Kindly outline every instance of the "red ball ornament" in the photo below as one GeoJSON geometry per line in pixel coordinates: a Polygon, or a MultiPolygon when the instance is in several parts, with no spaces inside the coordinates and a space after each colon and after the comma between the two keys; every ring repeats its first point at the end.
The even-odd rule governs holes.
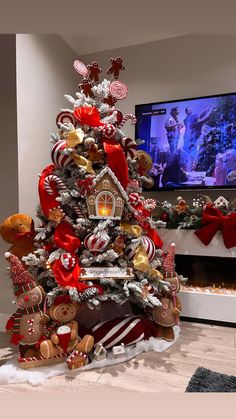
{"type": "Polygon", "coordinates": [[[76,260],[75,262],[75,257],[72,256],[71,253],[63,253],[60,258],[61,262],[65,269],[70,270],[75,266],[76,260]]]}
{"type": "Polygon", "coordinates": [[[58,140],[60,141],[56,142],[52,149],[51,153],[51,157],[52,161],[55,165],[57,168],[64,169],[74,162],[73,158],[69,155],[63,153],[66,147],[66,140],[58,140]]]}

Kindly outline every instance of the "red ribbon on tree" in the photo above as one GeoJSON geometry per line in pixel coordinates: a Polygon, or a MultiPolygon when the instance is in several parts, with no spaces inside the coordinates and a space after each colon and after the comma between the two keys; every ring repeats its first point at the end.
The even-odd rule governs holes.
{"type": "Polygon", "coordinates": [[[79,260],[75,252],[79,248],[81,244],[80,239],[75,236],[72,226],[66,222],[62,222],[56,227],[53,240],[55,245],[59,248],[65,249],[65,251],[69,252],[71,256],[75,259],[75,265],[69,269],[66,269],[63,265],[60,258],[55,261],[52,266],[54,277],[58,285],[66,287],[67,286],[74,287],[78,288],[82,293],[83,287],[80,286],[79,277],[80,277],[81,269],[79,265],[79,260]]]}
{"type": "Polygon", "coordinates": [[[104,152],[105,151],[109,168],[111,169],[125,190],[127,186],[127,185],[129,181],[128,172],[128,165],[123,151],[119,143],[115,142],[115,140],[111,140],[105,139],[103,141],[104,152]]]}
{"type": "Polygon", "coordinates": [[[51,187],[53,191],[53,195],[49,195],[45,188],[45,179],[54,172],[55,168],[56,168],[54,164],[47,166],[42,172],[39,180],[38,189],[41,207],[44,215],[48,217],[50,209],[57,208],[59,207],[59,203],[56,199],[59,195],[58,196],[58,191],[55,184],[54,186],[52,182],[51,187]]]}
{"type": "Polygon", "coordinates": [[[215,235],[217,231],[221,231],[223,236],[223,240],[226,248],[228,249],[232,247],[236,246],[236,212],[230,214],[226,216],[223,215],[220,210],[211,206],[212,205],[207,205],[203,211],[202,220],[203,227],[200,228],[200,230],[196,231],[195,234],[202,242],[204,245],[208,245],[211,241],[215,235]]]}
{"type": "Polygon", "coordinates": [[[81,243],[80,239],[75,236],[74,231],[72,227],[68,222],[64,221],[57,226],[54,233],[54,237],[53,240],[56,246],[59,248],[65,249],[68,252],[73,253],[80,247],[81,243]]]}

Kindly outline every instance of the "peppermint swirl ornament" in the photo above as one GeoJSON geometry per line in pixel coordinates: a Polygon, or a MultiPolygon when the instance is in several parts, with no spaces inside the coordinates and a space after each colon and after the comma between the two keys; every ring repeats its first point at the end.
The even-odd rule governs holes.
{"type": "Polygon", "coordinates": [[[79,60],[75,60],[73,64],[74,69],[81,75],[84,77],[87,77],[88,76],[88,72],[89,72],[87,67],[83,62],[79,60]]]}
{"type": "Polygon", "coordinates": [[[57,115],[56,122],[57,125],[59,129],[60,128],[60,124],[71,123],[74,125],[76,124],[75,118],[72,116],[74,115],[67,111],[62,111],[57,115]]]}
{"type": "Polygon", "coordinates": [[[110,85],[109,89],[112,96],[119,100],[125,99],[126,98],[128,93],[128,89],[126,85],[123,83],[119,81],[113,81],[110,85]]]}

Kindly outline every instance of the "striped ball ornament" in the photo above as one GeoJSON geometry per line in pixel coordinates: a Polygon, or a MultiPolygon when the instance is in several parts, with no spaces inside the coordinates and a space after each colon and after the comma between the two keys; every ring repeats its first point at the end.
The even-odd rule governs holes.
{"type": "Polygon", "coordinates": [[[142,239],[142,243],[147,254],[150,263],[154,259],[155,255],[155,245],[153,241],[148,237],[147,236],[143,236],[142,239]]]}
{"type": "MultiPolygon", "coordinates": [[[[155,245],[153,241],[148,237],[147,236],[143,236],[141,240],[141,242],[143,245],[148,257],[150,263],[154,259],[155,255],[155,245]]],[[[129,244],[126,249],[126,255],[128,259],[128,260],[132,260],[136,253],[137,249],[138,246],[131,244],[129,244]]]]}
{"type": "Polygon", "coordinates": [[[73,158],[69,155],[63,153],[66,147],[66,140],[58,140],[60,141],[56,142],[52,149],[51,153],[51,157],[52,161],[55,165],[57,168],[64,169],[74,162],[73,158]]]}
{"type": "Polygon", "coordinates": [[[99,253],[103,251],[107,248],[108,245],[110,240],[108,236],[103,237],[95,234],[90,234],[86,236],[84,240],[84,245],[90,252],[95,253],[99,253]]]}

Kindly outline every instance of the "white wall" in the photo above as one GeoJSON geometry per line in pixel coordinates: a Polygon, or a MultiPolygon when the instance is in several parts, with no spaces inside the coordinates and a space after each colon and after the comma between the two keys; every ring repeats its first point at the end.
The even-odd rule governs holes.
{"type": "MultiPolygon", "coordinates": [[[[0,35],[0,104],[1,147],[0,160],[0,190],[1,194],[0,217],[0,223],[10,214],[18,213],[18,171],[17,148],[16,101],[16,80],[15,57],[15,35],[0,35]]],[[[8,312],[8,307],[12,308],[11,300],[12,300],[11,282],[7,275],[6,268],[7,264],[3,255],[10,246],[0,238],[0,312],[8,312]]]]}
{"type": "Polygon", "coordinates": [[[51,145],[49,141],[50,132],[58,130],[55,123],[56,117],[61,108],[69,107],[70,104],[64,98],[64,93],[74,94],[78,80],[72,65],[76,55],[58,35],[43,35],[21,34],[16,36],[17,91],[18,144],[19,184],[19,211],[28,213],[35,219],[35,208],[38,203],[38,175],[44,167],[51,163],[50,155],[51,145]]]}
{"type": "MultiPolygon", "coordinates": [[[[72,64],[76,55],[58,35],[25,35],[0,35],[0,53],[1,59],[0,76],[0,101],[1,111],[0,116],[2,132],[2,152],[0,156],[0,172],[1,191],[0,222],[9,215],[19,212],[28,213],[36,220],[35,209],[38,202],[38,193],[37,189],[38,175],[44,167],[51,163],[50,156],[50,150],[49,135],[52,130],[57,130],[55,119],[61,108],[68,107],[68,103],[64,98],[65,93],[74,94],[78,80],[72,64]]],[[[4,258],[4,253],[9,246],[0,240],[0,313],[11,313],[16,308],[11,303],[13,297],[11,282],[6,273],[7,264],[4,258]]]]}
{"type": "MultiPolygon", "coordinates": [[[[208,95],[227,92],[236,91],[236,52],[235,48],[236,40],[236,35],[193,35],[191,36],[183,36],[136,46],[93,54],[81,57],[86,63],[97,60],[104,71],[101,75],[106,76],[105,70],[109,65],[109,58],[119,56],[123,57],[126,69],[122,73],[120,79],[127,83],[129,90],[128,98],[120,103],[118,107],[123,113],[134,112],[136,104],[208,95]]],[[[157,199],[162,200],[167,199],[174,200],[181,192],[163,192],[154,193],[157,199]]],[[[196,196],[196,192],[182,192],[181,195],[187,198],[196,196]]],[[[127,135],[134,137],[134,129],[126,124],[127,135]]],[[[207,191],[213,197],[217,197],[222,191],[207,191]]],[[[225,191],[224,196],[234,196],[234,192],[225,191]]]]}

